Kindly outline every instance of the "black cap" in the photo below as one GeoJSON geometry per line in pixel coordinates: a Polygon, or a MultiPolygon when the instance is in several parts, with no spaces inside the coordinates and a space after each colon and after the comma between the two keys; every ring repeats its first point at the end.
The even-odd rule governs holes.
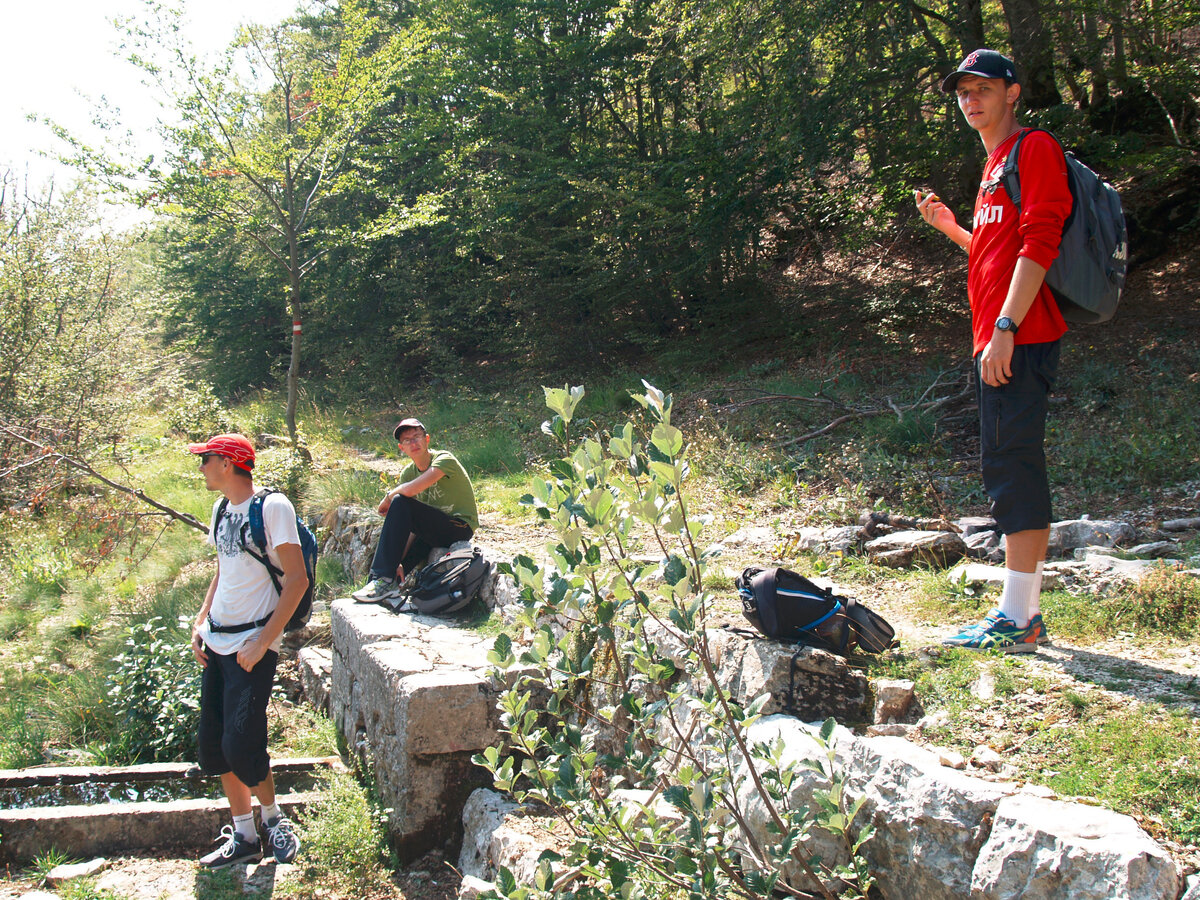
{"type": "Polygon", "coordinates": [[[1008,83],[1020,83],[1014,62],[996,51],[988,49],[978,49],[967,55],[960,64],[955,72],[947,76],[942,82],[941,89],[947,93],[953,92],[959,79],[965,75],[974,75],[986,78],[1002,78],[1008,83]]]}

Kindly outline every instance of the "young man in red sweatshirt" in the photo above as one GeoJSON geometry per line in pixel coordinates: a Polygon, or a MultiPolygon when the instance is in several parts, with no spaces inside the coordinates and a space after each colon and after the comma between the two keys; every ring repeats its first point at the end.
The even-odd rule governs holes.
{"type": "Polygon", "coordinates": [[[999,605],[980,623],[946,639],[945,644],[973,649],[999,649],[1005,652],[1032,652],[1047,639],[1039,604],[1042,570],[1048,541],[1052,510],[1043,449],[1048,396],[1056,376],[1061,337],[1068,328],[1043,277],[1058,253],[1064,223],[1072,208],[1065,157],[1059,144],[1047,133],[1034,131],[1021,142],[1019,162],[1021,206],[1018,211],[999,179],[1021,130],[1014,111],[1022,88],[1013,62],[997,52],[983,48],[968,55],[942,83],[942,90],[955,93],[967,124],[978,133],[988,155],[976,200],[971,231],[959,226],[951,210],[932,193],[915,192],[917,207],[924,220],[968,252],[968,296],[971,308],[977,397],[980,411],[981,465],[985,489],[992,501],[992,514],[1006,540],[1006,576],[999,605]]]}

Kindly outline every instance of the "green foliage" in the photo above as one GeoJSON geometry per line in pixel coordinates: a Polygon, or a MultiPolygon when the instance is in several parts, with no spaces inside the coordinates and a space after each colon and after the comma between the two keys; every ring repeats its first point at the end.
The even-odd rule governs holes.
{"type": "Polygon", "coordinates": [[[366,896],[387,876],[383,863],[387,859],[384,827],[386,816],[372,804],[362,786],[348,773],[338,772],[330,775],[314,803],[308,805],[299,819],[304,851],[295,861],[299,871],[296,884],[288,887],[301,897],[322,896],[330,886],[353,896],[366,896]]]}
{"type": "Polygon", "coordinates": [[[234,432],[236,428],[226,407],[216,396],[211,385],[206,383],[190,383],[170,382],[167,387],[163,401],[165,418],[171,430],[192,442],[203,441],[216,434],[234,432]]]}
{"type": "Polygon", "coordinates": [[[753,744],[747,734],[768,699],[765,695],[742,708],[718,682],[705,628],[714,599],[707,584],[707,557],[698,547],[707,520],[695,514],[684,487],[690,475],[683,431],[672,424],[673,398],[648,384],[632,397],[644,411],[641,429],[628,421],[603,436],[572,436],[583,387],[544,390],[553,417],[541,426],[567,452],[534,481],[523,502],[551,528],[550,563],[544,570],[523,555],[509,565],[525,606],[516,624],[533,634],[532,644],[517,649],[506,632],[498,635],[488,659],[502,669],[523,666],[499,702],[507,741],[474,757],[493,774],[496,786],[523,801],[538,801],[560,812],[577,838],[563,862],[566,871],[582,865],[590,875],[589,887],[553,886],[548,861],[539,871],[533,891],[503,872],[496,883],[499,896],[659,896],[684,892],[693,897],[770,894],[787,866],[798,865],[828,898],[827,878],[843,878],[865,897],[872,880],[858,853],[872,831],[853,825],[862,802],[848,796],[831,747],[832,719],[815,738],[816,760],[784,760],[782,742],[773,748],[753,744]],[[756,842],[745,833],[732,805],[734,773],[747,771],[772,821],[770,840],[756,842]],[[652,806],[607,802],[603,796],[616,787],[652,789],[683,818],[684,827],[661,818],[652,806]],[[808,858],[799,845],[813,826],[838,836],[850,866],[808,858]],[[803,768],[821,773],[816,809],[791,801],[803,768]],[[753,845],[755,865],[741,872],[723,863],[753,845]]]}
{"type": "Polygon", "coordinates": [[[107,228],[97,199],[82,189],[39,197],[20,193],[17,181],[8,172],[0,174],[0,423],[6,430],[0,434],[0,501],[6,509],[16,504],[39,510],[51,493],[62,489],[63,472],[52,465],[54,451],[88,459],[124,428],[124,393],[133,392],[147,364],[141,329],[142,310],[132,288],[128,262],[130,236],[117,237],[107,228]]]}
{"type": "Polygon", "coordinates": [[[119,727],[115,739],[121,757],[131,762],[163,762],[194,758],[196,729],[198,724],[200,670],[192,654],[189,621],[182,618],[174,627],[156,617],[129,629],[124,652],[115,659],[116,669],[110,677],[108,694],[111,712],[119,727]]]}
{"type": "Polygon", "coordinates": [[[273,487],[285,493],[296,504],[304,490],[311,468],[311,461],[306,455],[289,447],[273,447],[256,452],[254,478],[256,487],[273,487]]]}

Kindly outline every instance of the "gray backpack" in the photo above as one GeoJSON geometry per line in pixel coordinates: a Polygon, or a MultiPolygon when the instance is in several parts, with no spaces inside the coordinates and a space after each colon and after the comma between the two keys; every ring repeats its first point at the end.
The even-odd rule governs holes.
{"type": "MultiPolygon", "coordinates": [[[[1055,297],[1064,318],[1069,322],[1092,324],[1108,321],[1115,313],[1124,285],[1127,266],[1127,230],[1118,192],[1070,152],[1064,151],[1073,203],[1071,212],[1064,223],[1059,253],[1047,273],[1045,280],[1055,297]]],[[[1030,132],[1045,130],[1029,128],[1022,131],[1006,161],[1001,178],[1006,191],[1019,212],[1021,195],[1018,166],[1020,144],[1030,132]]]]}
{"type": "Polygon", "coordinates": [[[407,599],[416,612],[427,615],[446,616],[463,611],[479,594],[487,577],[491,572],[491,564],[482,554],[478,548],[469,547],[450,552],[417,572],[407,599]]]}

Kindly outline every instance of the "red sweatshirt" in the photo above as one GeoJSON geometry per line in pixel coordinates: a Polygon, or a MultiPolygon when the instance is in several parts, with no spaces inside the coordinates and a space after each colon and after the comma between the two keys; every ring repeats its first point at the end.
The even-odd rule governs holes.
{"type": "MultiPolygon", "coordinates": [[[[1064,154],[1054,138],[1043,132],[1029,133],[1020,147],[1019,170],[1022,201],[1020,215],[999,180],[1006,160],[1020,132],[1016,133],[1000,144],[988,157],[975,206],[968,265],[968,293],[973,319],[973,355],[980,353],[992,337],[994,326],[1006,298],[1018,257],[1026,257],[1047,269],[1057,256],[1064,222],[1072,207],[1064,154]]],[[[1068,328],[1048,287],[1043,283],[1015,338],[1016,345],[1056,341],[1068,328]]]]}

